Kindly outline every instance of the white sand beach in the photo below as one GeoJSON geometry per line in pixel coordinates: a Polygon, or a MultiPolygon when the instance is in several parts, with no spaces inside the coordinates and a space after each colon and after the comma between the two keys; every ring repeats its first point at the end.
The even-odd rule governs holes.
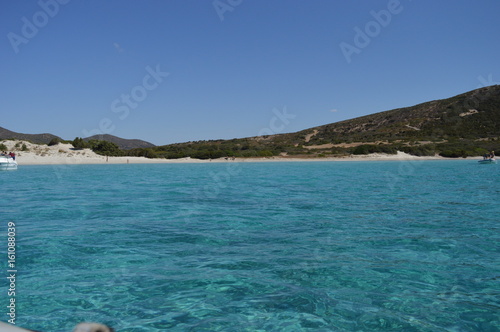
{"type": "Polygon", "coordinates": [[[209,160],[203,160],[190,158],[172,159],[151,159],[143,157],[110,157],[99,155],[88,149],[77,150],[70,144],[61,143],[51,146],[34,144],[26,141],[10,140],[2,140],[0,144],[4,144],[9,152],[15,152],[17,161],[19,165],[51,165],[74,164],[145,164],[168,163],[199,163],[222,162],[286,162],[295,161],[299,162],[304,161],[374,161],[378,160],[382,161],[387,160],[441,160],[448,159],[439,156],[423,157],[419,157],[407,154],[400,151],[394,155],[385,154],[353,155],[341,158],[330,157],[316,158],[301,158],[288,156],[274,157],[250,158],[224,158],[209,160]],[[24,144],[26,147],[25,151],[21,151],[24,144]]]}

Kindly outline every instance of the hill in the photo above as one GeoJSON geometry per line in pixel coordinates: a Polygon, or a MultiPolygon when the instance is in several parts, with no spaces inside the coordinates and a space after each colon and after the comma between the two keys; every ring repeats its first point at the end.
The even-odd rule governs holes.
{"type": "Polygon", "coordinates": [[[14,132],[1,127],[0,128],[0,139],[12,139],[23,140],[38,144],[47,144],[53,139],[57,139],[62,141],[62,139],[55,135],[47,133],[39,134],[26,134],[14,132]]]}
{"type": "Polygon", "coordinates": [[[137,139],[125,139],[111,135],[108,134],[96,135],[82,139],[87,142],[91,140],[95,140],[106,141],[111,142],[117,145],[120,149],[125,150],[135,149],[140,148],[150,148],[155,147],[155,145],[146,141],[141,140],[137,139]]]}
{"type": "Polygon", "coordinates": [[[195,158],[244,157],[287,155],[314,156],[361,154],[377,152],[386,153],[395,153],[399,150],[416,155],[433,155],[438,154],[449,157],[458,157],[470,155],[482,155],[489,150],[500,149],[500,86],[496,85],[478,89],[446,99],[432,101],[413,106],[381,112],[357,118],[307,129],[294,133],[283,134],[227,140],[198,141],[159,146],[152,149],[130,151],[138,155],[172,158],[191,157],[195,158]]]}
{"type": "MultiPolygon", "coordinates": [[[[100,142],[101,154],[173,158],[189,157],[202,159],[228,157],[249,157],[294,156],[307,157],[344,156],[353,154],[384,153],[393,154],[400,151],[420,156],[432,156],[437,154],[447,157],[479,156],[493,150],[500,151],[500,85],[495,85],[478,89],[449,98],[427,102],[413,106],[391,110],[330,124],[315,127],[292,133],[226,140],[217,140],[189,142],[158,146],[142,140],[134,139],[124,139],[110,135],[97,135],[82,139],[85,141],[98,140],[114,143],[106,145],[100,142]]],[[[47,144],[53,139],[61,139],[57,136],[50,134],[24,134],[16,133],[0,127],[0,139],[15,139],[26,140],[36,143],[47,144]]]]}
{"type": "MultiPolygon", "coordinates": [[[[28,141],[37,144],[49,144],[53,139],[63,142],[64,140],[58,136],[51,134],[47,133],[39,134],[29,134],[19,133],[0,127],[0,140],[10,139],[14,139],[28,141]]],[[[156,146],[153,144],[142,140],[136,139],[125,139],[111,135],[105,134],[103,135],[96,135],[82,139],[85,141],[95,140],[106,141],[111,142],[117,145],[120,149],[125,150],[135,149],[140,148],[150,148],[156,146]]]]}
{"type": "MultiPolygon", "coordinates": [[[[314,128],[297,133],[299,135],[313,134],[308,145],[325,142],[336,143],[349,141],[353,142],[389,140],[429,140],[454,138],[459,139],[476,139],[497,137],[500,133],[500,86],[496,85],[471,91],[451,98],[423,103],[415,106],[392,110],[373,114],[353,119],[314,128]]],[[[291,135],[296,139],[298,135],[291,135]]]]}

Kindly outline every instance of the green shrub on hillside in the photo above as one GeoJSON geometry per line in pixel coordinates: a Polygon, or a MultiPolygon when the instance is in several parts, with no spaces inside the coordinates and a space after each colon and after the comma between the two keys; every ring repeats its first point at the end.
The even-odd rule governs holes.
{"type": "Polygon", "coordinates": [[[90,140],[89,144],[92,150],[96,153],[101,155],[112,156],[122,156],[124,155],[123,151],[119,149],[118,145],[114,143],[107,141],[90,140]]]}
{"type": "Polygon", "coordinates": [[[52,146],[57,145],[60,143],[60,139],[56,138],[53,138],[48,144],[48,146],[52,146]]]}
{"type": "Polygon", "coordinates": [[[380,145],[364,144],[356,147],[351,150],[351,153],[355,155],[361,155],[366,154],[377,153],[396,154],[397,152],[397,148],[393,145],[380,145]]]}
{"type": "Polygon", "coordinates": [[[90,145],[81,138],[80,137],[76,137],[71,143],[75,149],[82,149],[90,147],[88,146],[90,145]]]}
{"type": "Polygon", "coordinates": [[[436,148],[434,144],[425,144],[427,145],[409,146],[403,146],[398,149],[401,151],[412,155],[419,156],[434,156],[436,153],[436,148]]]}
{"type": "Polygon", "coordinates": [[[462,149],[457,149],[459,150],[446,150],[439,153],[440,156],[450,158],[458,158],[462,157],[465,158],[468,156],[466,151],[462,149]]]}

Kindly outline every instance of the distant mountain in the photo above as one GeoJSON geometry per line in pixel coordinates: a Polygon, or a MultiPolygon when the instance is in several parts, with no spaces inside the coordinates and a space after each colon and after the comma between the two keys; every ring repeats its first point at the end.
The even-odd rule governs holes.
{"type": "MultiPolygon", "coordinates": [[[[0,139],[13,139],[30,141],[30,142],[38,144],[48,144],[52,139],[56,139],[60,141],[65,141],[58,136],[51,134],[47,133],[39,134],[26,134],[14,132],[4,128],[0,127],[0,139]]],[[[98,140],[102,140],[112,142],[119,146],[120,149],[126,150],[138,148],[150,148],[156,146],[153,144],[142,140],[136,139],[125,139],[117,137],[112,135],[105,134],[103,135],[95,135],[84,139],[84,141],[88,141],[93,139],[98,140]]]]}
{"type": "Polygon", "coordinates": [[[84,141],[97,140],[109,141],[117,145],[120,149],[124,150],[128,150],[138,148],[150,148],[155,147],[155,145],[146,141],[141,140],[137,139],[125,139],[111,135],[107,134],[103,134],[101,135],[96,135],[89,137],[83,139],[84,141]]]}
{"type": "Polygon", "coordinates": [[[61,138],[52,134],[45,133],[41,134],[28,134],[18,133],[8,130],[4,128],[0,127],[0,139],[13,139],[29,141],[38,144],[47,144],[53,139],[57,139],[62,140],[61,138]]]}
{"type": "Polygon", "coordinates": [[[398,150],[417,155],[430,155],[439,154],[453,157],[484,154],[488,150],[500,150],[500,86],[496,85],[478,89],[446,99],[427,102],[418,105],[376,113],[361,117],[311,128],[294,133],[282,134],[227,140],[217,140],[180,143],[157,147],[153,149],[156,157],[177,158],[183,157],[212,158],[239,156],[245,157],[286,155],[317,156],[376,153],[394,153],[398,150]]]}

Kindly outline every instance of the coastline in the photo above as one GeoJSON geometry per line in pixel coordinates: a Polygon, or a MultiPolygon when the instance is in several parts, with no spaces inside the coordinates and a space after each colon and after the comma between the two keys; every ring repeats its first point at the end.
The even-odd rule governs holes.
{"type": "Polygon", "coordinates": [[[91,164],[171,164],[194,163],[256,162],[303,162],[307,161],[311,162],[332,161],[342,162],[349,161],[409,161],[475,159],[475,157],[463,158],[446,158],[438,156],[428,156],[420,157],[407,154],[399,151],[394,155],[376,153],[367,155],[353,155],[346,157],[325,157],[309,158],[288,156],[237,158],[224,158],[203,160],[190,158],[191,157],[176,159],[151,159],[144,157],[115,157],[98,155],[89,149],[75,150],[71,144],[66,144],[60,143],[54,146],[38,145],[22,141],[3,141],[2,143],[7,146],[8,150],[16,152],[16,160],[20,166],[25,165],[68,165],[91,164]],[[15,145],[19,146],[19,142],[26,145],[26,151],[20,151],[15,145]]]}
{"type": "Polygon", "coordinates": [[[207,160],[189,158],[171,159],[153,159],[142,157],[111,157],[99,156],[82,158],[77,157],[57,156],[43,156],[45,157],[21,155],[16,159],[20,166],[25,165],[60,165],[113,164],[179,164],[210,163],[229,163],[252,162],[324,162],[333,161],[337,162],[368,161],[417,161],[440,160],[451,160],[474,159],[472,158],[447,158],[436,156],[419,157],[408,155],[402,153],[397,155],[391,155],[375,154],[346,157],[301,158],[297,157],[275,157],[243,158],[227,159],[223,158],[207,160]]]}

